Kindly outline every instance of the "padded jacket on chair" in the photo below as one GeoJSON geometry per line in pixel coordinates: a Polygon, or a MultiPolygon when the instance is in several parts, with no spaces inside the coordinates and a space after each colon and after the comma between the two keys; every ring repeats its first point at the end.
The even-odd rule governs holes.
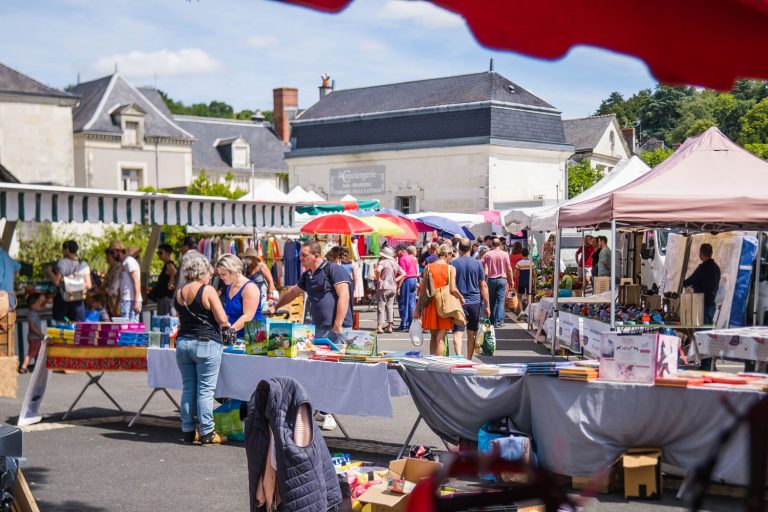
{"type": "Polygon", "coordinates": [[[336,473],[323,437],[312,419],[313,415],[305,390],[293,378],[280,377],[260,381],[248,404],[244,428],[249,480],[250,512],[258,511],[257,495],[259,483],[267,461],[269,442],[269,427],[273,431],[277,471],[277,484],[281,498],[281,508],[286,512],[325,512],[338,506],[341,501],[341,493],[336,473]],[[294,441],[294,431],[298,409],[305,403],[308,409],[309,424],[311,428],[311,439],[306,447],[298,446],[294,441]]]}

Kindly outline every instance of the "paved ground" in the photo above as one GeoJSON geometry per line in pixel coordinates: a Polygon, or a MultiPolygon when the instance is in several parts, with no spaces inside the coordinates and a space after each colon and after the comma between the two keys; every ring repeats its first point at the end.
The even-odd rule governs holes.
{"type": "MultiPolygon", "coordinates": [[[[188,446],[181,444],[178,422],[169,401],[158,395],[149,406],[147,419],[129,429],[123,417],[117,415],[106,398],[92,388],[85,395],[80,408],[65,422],[60,421],[62,415],[87,380],[80,374],[53,374],[41,411],[51,416],[42,423],[25,428],[24,448],[27,464],[24,470],[42,510],[95,512],[100,511],[146,510],[180,511],[197,510],[248,510],[246,455],[241,444],[213,447],[188,446]]],[[[356,458],[385,466],[405,438],[418,414],[410,398],[393,399],[394,419],[340,417],[354,440],[354,452],[336,430],[325,436],[332,450],[351,452],[356,458]]],[[[498,331],[499,351],[493,361],[546,359],[549,355],[522,330],[510,327],[498,331]]],[[[124,374],[106,375],[103,383],[127,410],[137,410],[147,395],[146,374],[124,374]]],[[[584,509],[598,511],[683,510],[681,503],[674,499],[674,491],[668,491],[661,502],[627,502],[618,494],[604,496],[586,501],[584,509]]],[[[21,376],[19,397],[14,400],[0,398],[0,421],[14,422],[29,380],[29,376],[21,376]]],[[[404,334],[382,335],[381,348],[394,350],[411,347],[404,334]]],[[[440,441],[422,422],[413,442],[442,448],[440,441]]],[[[739,510],[738,503],[732,498],[713,498],[707,503],[706,510],[739,510]]],[[[373,314],[363,313],[362,328],[373,327],[373,314]]]]}

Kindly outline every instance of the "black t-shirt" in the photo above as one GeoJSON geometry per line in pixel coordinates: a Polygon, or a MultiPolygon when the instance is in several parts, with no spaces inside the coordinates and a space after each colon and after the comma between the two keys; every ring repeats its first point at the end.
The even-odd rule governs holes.
{"type": "MultiPolygon", "coordinates": [[[[351,278],[348,272],[335,263],[323,262],[315,272],[306,271],[302,274],[297,284],[299,288],[307,293],[313,323],[317,326],[332,326],[336,317],[337,296],[334,285],[341,283],[351,283],[351,278]],[[325,284],[327,275],[329,283],[325,284]]],[[[352,315],[353,311],[352,303],[353,299],[350,295],[350,303],[342,327],[351,327],[353,323],[352,315]]]]}
{"type": "Polygon", "coordinates": [[[715,299],[719,286],[721,272],[719,267],[712,259],[708,259],[700,264],[689,278],[684,280],[683,286],[693,288],[694,293],[704,293],[704,306],[711,306],[715,305],[715,299]]]}

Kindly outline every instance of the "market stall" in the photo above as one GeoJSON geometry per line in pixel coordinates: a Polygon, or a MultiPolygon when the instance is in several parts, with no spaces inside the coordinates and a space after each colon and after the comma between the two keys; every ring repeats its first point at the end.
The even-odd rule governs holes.
{"type": "Polygon", "coordinates": [[[726,358],[749,361],[768,362],[768,327],[756,326],[730,329],[719,329],[700,332],[695,333],[695,342],[691,347],[697,356],[726,358]]]}
{"type": "MultiPolygon", "coordinates": [[[[421,416],[428,426],[445,441],[456,445],[461,440],[476,440],[480,426],[486,422],[504,416],[511,416],[519,430],[531,434],[538,446],[537,455],[542,466],[557,473],[573,476],[597,475],[609,467],[624,449],[640,446],[661,448],[665,463],[682,469],[682,474],[695,468],[715,445],[722,430],[729,428],[733,421],[732,408],[740,414],[763,397],[765,393],[753,388],[731,389],[701,387],[677,388],[600,381],[575,382],[561,378],[533,375],[463,375],[404,366],[404,378],[421,416]],[[731,407],[722,406],[726,398],[731,407]]],[[[750,445],[747,429],[743,426],[724,449],[712,476],[712,480],[741,485],[749,481],[748,466],[743,462],[750,445]]]]}

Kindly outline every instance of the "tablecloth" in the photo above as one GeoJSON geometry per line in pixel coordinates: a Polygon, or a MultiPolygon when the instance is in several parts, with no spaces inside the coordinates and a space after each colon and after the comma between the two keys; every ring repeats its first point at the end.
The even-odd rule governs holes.
{"type": "Polygon", "coordinates": [[[113,346],[81,346],[61,344],[49,344],[46,357],[44,363],[46,368],[54,370],[87,371],[99,372],[106,371],[147,371],[147,347],[113,346]]]}
{"type": "Polygon", "coordinates": [[[694,337],[699,356],[713,356],[744,360],[761,361],[768,362],[768,327],[745,327],[743,328],[721,329],[700,332],[696,332],[694,337]]]}
{"type": "MultiPolygon", "coordinates": [[[[407,395],[408,391],[397,372],[388,370],[386,363],[368,364],[332,362],[284,358],[277,358],[223,353],[215,396],[249,400],[260,380],[281,376],[290,376],[297,380],[307,391],[314,409],[346,415],[393,417],[390,397],[407,395]]],[[[182,389],[182,382],[175,356],[175,349],[157,348],[148,349],[147,361],[148,371],[148,385],[153,388],[182,389]]]]}
{"type": "MultiPolygon", "coordinates": [[[[600,382],[572,382],[544,376],[508,377],[464,376],[407,368],[403,374],[417,407],[429,427],[443,439],[455,444],[459,438],[476,439],[478,429],[486,421],[507,415],[514,419],[519,429],[532,435],[537,444],[539,459],[545,468],[567,475],[592,475],[607,467],[625,449],[631,447],[662,447],[664,462],[690,470],[708,455],[721,431],[732,424],[733,418],[720,401],[725,395],[736,410],[743,411],[765,395],[755,391],[729,391],[701,388],[682,389],[600,382]]],[[[741,427],[724,450],[713,475],[713,480],[742,485],[748,482],[748,435],[745,427],[741,427]]]]}

